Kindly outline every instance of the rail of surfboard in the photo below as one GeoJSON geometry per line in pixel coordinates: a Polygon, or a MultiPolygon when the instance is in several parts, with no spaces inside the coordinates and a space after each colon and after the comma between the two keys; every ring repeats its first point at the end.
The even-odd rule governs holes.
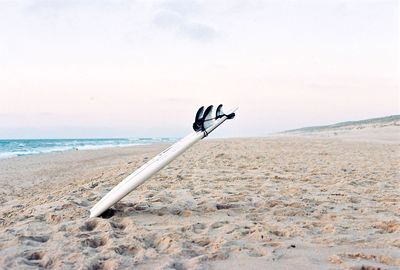
{"type": "Polygon", "coordinates": [[[197,132],[193,132],[188,135],[177,142],[170,146],[154,157],[146,163],[141,166],[141,167],[131,174],[120,183],[121,184],[123,184],[129,180],[129,178],[133,177],[138,174],[144,170],[148,167],[155,162],[159,160],[168,152],[172,151],[193,136],[197,132]]]}
{"type": "Polygon", "coordinates": [[[171,151],[176,148],[195,135],[198,132],[193,132],[191,133],[172,145],[164,150],[160,153],[144,164],[140,167],[134,172],[128,176],[116,186],[101,199],[93,208],[94,210],[97,205],[99,205],[104,201],[105,201],[121,187],[131,179],[143,171],[150,166],[155,162],[159,160],[167,153],[171,151]]]}
{"type": "MultiPolygon", "coordinates": [[[[127,194],[147,180],[150,176],[154,174],[170,163],[174,158],[184,152],[183,148],[175,148],[173,152],[169,151],[164,153],[169,153],[163,158],[157,159],[150,163],[146,165],[144,169],[143,167],[139,173],[134,173],[126,178],[126,181],[122,182],[115,187],[102,199],[90,210],[91,214],[91,217],[100,215],[103,212],[117,202],[127,195],[127,194]],[[146,175],[148,171],[154,171],[147,178],[146,175]],[[160,161],[165,163],[159,167],[160,163],[154,161],[160,161]]],[[[203,134],[199,134],[195,133],[200,137],[198,139],[194,138],[190,141],[186,141],[190,146],[200,139],[203,134]]]]}

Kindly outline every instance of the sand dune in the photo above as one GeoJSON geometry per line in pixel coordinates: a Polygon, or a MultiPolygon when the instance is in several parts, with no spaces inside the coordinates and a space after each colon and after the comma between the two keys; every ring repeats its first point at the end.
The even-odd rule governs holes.
{"type": "Polygon", "coordinates": [[[299,136],[325,138],[332,138],[350,141],[378,142],[400,144],[400,115],[393,115],[391,116],[355,121],[350,121],[324,126],[317,126],[285,131],[278,135],[299,136]]]}
{"type": "Polygon", "coordinates": [[[270,138],[215,140],[202,141],[120,202],[102,218],[88,219],[90,208],[117,183],[162,149],[164,145],[59,153],[0,160],[1,205],[0,212],[0,267],[8,269],[123,269],[135,267],[135,269],[400,269],[400,203],[399,176],[400,148],[399,144],[346,141],[333,139],[276,137],[270,138]]]}

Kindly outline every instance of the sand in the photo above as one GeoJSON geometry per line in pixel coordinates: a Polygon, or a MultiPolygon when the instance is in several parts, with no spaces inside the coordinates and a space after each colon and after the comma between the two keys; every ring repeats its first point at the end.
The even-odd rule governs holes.
{"type": "Polygon", "coordinates": [[[115,185],[167,145],[160,145],[47,154],[0,160],[0,268],[9,269],[201,269],[400,269],[400,190],[399,186],[400,144],[396,142],[343,140],[338,138],[296,137],[280,137],[212,140],[202,141],[126,197],[102,218],[88,218],[90,208],[115,185]]]}

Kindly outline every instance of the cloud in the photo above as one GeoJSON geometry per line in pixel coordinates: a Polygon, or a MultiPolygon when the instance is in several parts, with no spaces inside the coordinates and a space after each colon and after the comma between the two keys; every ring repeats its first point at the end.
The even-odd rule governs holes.
{"type": "Polygon", "coordinates": [[[217,36],[217,32],[211,27],[207,25],[199,23],[190,22],[182,25],[181,26],[179,30],[178,34],[189,37],[192,39],[196,40],[205,41],[212,40],[217,36]]]}
{"type": "Polygon", "coordinates": [[[196,41],[210,41],[217,37],[217,32],[215,28],[201,20],[201,8],[196,1],[170,1],[164,3],[156,8],[156,11],[152,22],[158,27],[164,29],[174,32],[178,36],[189,38],[196,41]],[[194,20],[195,17],[198,20],[194,20]]]}
{"type": "Polygon", "coordinates": [[[181,25],[184,20],[185,20],[182,15],[176,12],[169,10],[162,10],[157,12],[153,20],[153,21],[157,26],[162,27],[175,27],[181,25]]]}
{"type": "Polygon", "coordinates": [[[170,0],[164,2],[160,4],[160,8],[167,10],[169,10],[180,14],[188,16],[189,15],[199,14],[202,8],[198,1],[188,0],[170,0]]]}

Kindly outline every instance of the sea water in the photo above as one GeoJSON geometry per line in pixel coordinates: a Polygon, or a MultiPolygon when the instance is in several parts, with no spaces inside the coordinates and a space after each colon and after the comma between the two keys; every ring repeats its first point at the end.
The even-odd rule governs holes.
{"type": "Polygon", "coordinates": [[[44,153],[57,152],[72,150],[80,150],[97,149],[111,147],[121,147],[139,145],[146,145],[158,143],[174,143],[178,138],[135,138],[131,139],[123,138],[101,138],[99,139],[31,139],[9,140],[0,140],[0,159],[6,158],[44,153]]]}

